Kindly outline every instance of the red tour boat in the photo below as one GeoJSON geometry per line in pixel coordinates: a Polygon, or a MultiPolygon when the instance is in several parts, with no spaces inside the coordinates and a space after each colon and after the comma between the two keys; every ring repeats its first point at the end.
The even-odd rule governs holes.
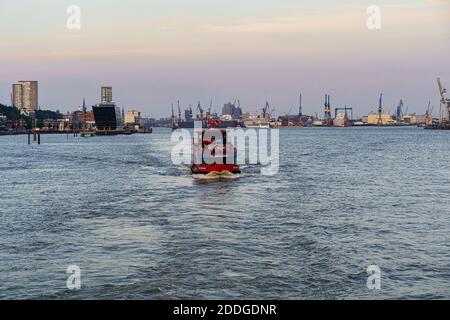
{"type": "Polygon", "coordinates": [[[216,173],[224,175],[229,174],[236,174],[240,173],[240,168],[237,164],[237,150],[231,143],[227,143],[227,131],[222,129],[214,129],[221,122],[217,119],[209,119],[208,121],[208,129],[204,129],[200,132],[196,132],[198,143],[193,143],[193,160],[191,168],[192,173],[197,174],[207,174],[216,173]]]}

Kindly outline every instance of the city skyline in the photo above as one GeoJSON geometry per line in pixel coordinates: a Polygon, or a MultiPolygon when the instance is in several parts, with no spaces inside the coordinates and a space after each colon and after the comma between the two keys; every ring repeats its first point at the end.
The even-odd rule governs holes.
{"type": "Polygon", "coordinates": [[[66,25],[68,1],[27,1],[27,6],[8,0],[0,2],[0,17],[7,26],[0,56],[5,63],[0,82],[0,102],[9,104],[12,83],[20,79],[34,79],[39,81],[39,98],[41,107],[71,111],[80,104],[84,96],[89,106],[99,103],[98,88],[105,85],[114,87],[116,103],[121,107],[139,109],[144,115],[163,117],[170,116],[170,104],[180,100],[184,107],[201,101],[206,107],[212,98],[217,112],[226,102],[240,99],[244,111],[254,112],[262,107],[266,100],[282,114],[298,108],[298,94],[303,93],[304,114],[322,113],[324,93],[330,94],[334,106],[348,105],[355,108],[355,115],[360,116],[376,110],[378,93],[384,92],[386,110],[393,110],[402,98],[411,112],[424,113],[429,100],[438,109],[439,94],[436,88],[436,77],[440,76],[448,88],[450,81],[450,71],[444,62],[450,54],[448,1],[381,1],[374,3],[367,1],[342,1],[338,6],[327,0],[313,3],[293,1],[251,1],[226,6],[224,0],[211,4],[198,0],[188,4],[178,1],[156,1],[151,4],[136,0],[123,3],[112,1],[108,3],[108,14],[102,14],[102,6],[84,0],[77,2],[81,9],[81,30],[67,30],[66,25]],[[366,8],[372,4],[379,5],[382,11],[381,30],[368,30],[366,8]],[[17,17],[27,18],[29,29],[25,30],[17,17]]]}

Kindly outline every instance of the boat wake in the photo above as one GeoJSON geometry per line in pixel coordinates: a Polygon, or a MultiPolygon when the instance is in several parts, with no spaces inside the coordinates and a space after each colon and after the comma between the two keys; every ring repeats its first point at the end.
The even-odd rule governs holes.
{"type": "Polygon", "coordinates": [[[229,171],[224,170],[220,172],[216,171],[211,172],[207,174],[193,174],[192,176],[195,180],[200,181],[222,180],[235,180],[240,178],[242,176],[239,174],[234,174],[229,171]]]}

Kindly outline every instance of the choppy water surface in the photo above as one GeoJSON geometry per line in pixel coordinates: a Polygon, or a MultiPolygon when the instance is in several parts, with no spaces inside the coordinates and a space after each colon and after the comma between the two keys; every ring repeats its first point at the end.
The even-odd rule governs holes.
{"type": "Polygon", "coordinates": [[[158,129],[152,135],[82,138],[60,135],[46,135],[41,146],[26,144],[26,136],[0,137],[0,298],[176,299],[181,298],[241,299],[388,298],[450,298],[450,132],[427,131],[417,128],[312,128],[308,129],[281,130],[281,164],[279,174],[272,177],[258,175],[259,168],[248,167],[240,180],[201,184],[196,183],[186,168],[172,165],[170,159],[170,130],[158,129]],[[382,290],[371,291],[366,288],[366,266],[376,264],[382,269],[382,290]],[[77,264],[82,269],[82,288],[78,292],[66,289],[66,267],[77,264]]]}

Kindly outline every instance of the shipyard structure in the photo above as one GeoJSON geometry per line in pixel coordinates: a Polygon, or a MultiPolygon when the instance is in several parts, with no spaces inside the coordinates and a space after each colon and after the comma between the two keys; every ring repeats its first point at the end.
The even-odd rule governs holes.
{"type": "Polygon", "coordinates": [[[215,112],[212,111],[212,100],[207,111],[202,106],[199,101],[196,109],[198,112],[195,118],[192,106],[191,104],[184,111],[184,118],[182,113],[179,100],[178,102],[178,112],[176,115],[173,103],[171,108],[172,112],[171,121],[171,125],[173,129],[184,128],[194,128],[195,122],[201,122],[203,127],[206,128],[209,120],[217,120],[217,128],[241,127],[243,126],[241,117],[242,115],[242,111],[239,101],[232,103],[231,102],[224,104],[222,111],[222,115],[220,116],[215,112]]]}
{"type": "Polygon", "coordinates": [[[436,121],[432,121],[432,123],[427,125],[426,128],[429,129],[433,129],[450,130],[450,100],[447,96],[447,89],[443,87],[443,86],[439,77],[437,80],[440,97],[439,119],[436,121]]]}

